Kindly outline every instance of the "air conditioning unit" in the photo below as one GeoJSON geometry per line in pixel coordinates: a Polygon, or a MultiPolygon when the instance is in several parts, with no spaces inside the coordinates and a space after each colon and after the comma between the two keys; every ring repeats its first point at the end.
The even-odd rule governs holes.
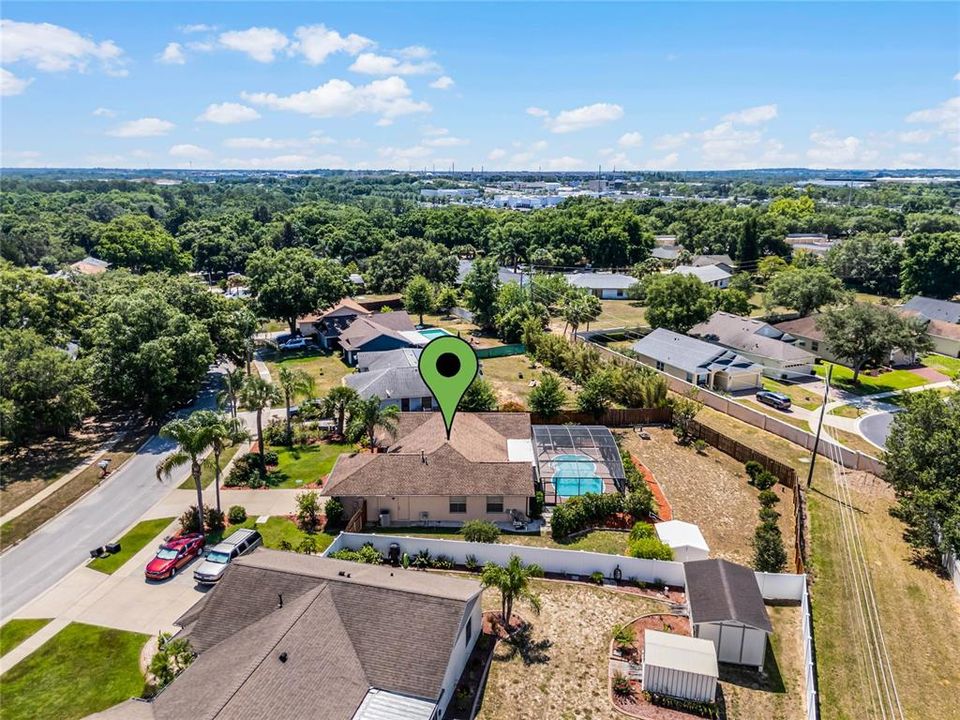
{"type": "Polygon", "coordinates": [[[424,522],[429,520],[429,512],[427,511],[421,511],[420,514],[420,521],[424,522]]]}

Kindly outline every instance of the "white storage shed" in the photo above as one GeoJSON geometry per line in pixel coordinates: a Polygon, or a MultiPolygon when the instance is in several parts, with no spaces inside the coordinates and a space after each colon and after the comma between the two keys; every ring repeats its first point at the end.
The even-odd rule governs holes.
{"type": "Polygon", "coordinates": [[[712,641],[648,629],[644,633],[644,653],[642,667],[643,691],[698,702],[715,702],[718,677],[718,666],[716,652],[712,641]]]}
{"type": "Polygon", "coordinates": [[[707,559],[709,555],[709,548],[697,524],[676,520],[656,523],[654,527],[660,540],[671,548],[673,552],[673,560],[680,562],[684,562],[707,559]]]}

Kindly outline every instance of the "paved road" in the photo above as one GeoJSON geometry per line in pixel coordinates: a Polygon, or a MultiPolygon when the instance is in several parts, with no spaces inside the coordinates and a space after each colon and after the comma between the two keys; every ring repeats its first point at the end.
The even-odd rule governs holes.
{"type": "Polygon", "coordinates": [[[890,430],[894,417],[894,412],[883,412],[870,415],[861,419],[859,425],[860,433],[873,443],[882,447],[884,446],[889,435],[890,430]]]}
{"type": "MultiPolygon", "coordinates": [[[[0,594],[0,618],[6,618],[29,601],[47,590],[80,564],[89,559],[89,550],[115,539],[186,476],[186,466],[171,474],[171,478],[159,483],[156,477],[156,464],[174,449],[176,445],[155,435],[138,450],[137,454],[96,489],[53,519],[18,545],[0,556],[0,576],[2,583],[0,594]]],[[[195,403],[188,409],[208,409],[215,406],[215,394],[222,369],[211,372],[195,403]]]]}

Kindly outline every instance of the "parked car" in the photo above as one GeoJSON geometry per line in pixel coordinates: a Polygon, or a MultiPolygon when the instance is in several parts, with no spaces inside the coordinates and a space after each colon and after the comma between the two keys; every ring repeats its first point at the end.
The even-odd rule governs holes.
{"type": "Polygon", "coordinates": [[[273,339],[279,346],[290,340],[295,338],[302,337],[298,331],[294,333],[283,333],[276,335],[273,339]]]}
{"type": "Polygon", "coordinates": [[[760,402],[781,410],[786,410],[790,408],[792,403],[791,399],[786,394],[765,390],[761,390],[756,393],[756,399],[760,402]]]}
{"type": "Polygon", "coordinates": [[[179,569],[185,566],[193,559],[201,554],[205,544],[205,537],[203,533],[191,533],[167,541],[160,546],[156,555],[147,565],[145,569],[145,578],[152,580],[159,580],[174,577],[179,569]]]}
{"type": "Polygon", "coordinates": [[[242,529],[235,532],[212,548],[206,555],[203,562],[194,572],[194,579],[200,584],[208,585],[217,583],[228,565],[232,560],[253,550],[262,543],[262,537],[258,531],[250,529],[242,529]]]}
{"type": "Polygon", "coordinates": [[[280,352],[304,349],[308,347],[308,343],[306,339],[302,337],[295,337],[279,345],[280,352]]]}

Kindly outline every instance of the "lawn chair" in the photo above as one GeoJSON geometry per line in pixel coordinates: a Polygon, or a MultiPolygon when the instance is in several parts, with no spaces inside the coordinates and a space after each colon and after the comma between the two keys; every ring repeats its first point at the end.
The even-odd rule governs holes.
{"type": "Polygon", "coordinates": [[[510,509],[509,512],[514,530],[523,531],[527,530],[528,518],[523,513],[515,509],[510,509]]]}

